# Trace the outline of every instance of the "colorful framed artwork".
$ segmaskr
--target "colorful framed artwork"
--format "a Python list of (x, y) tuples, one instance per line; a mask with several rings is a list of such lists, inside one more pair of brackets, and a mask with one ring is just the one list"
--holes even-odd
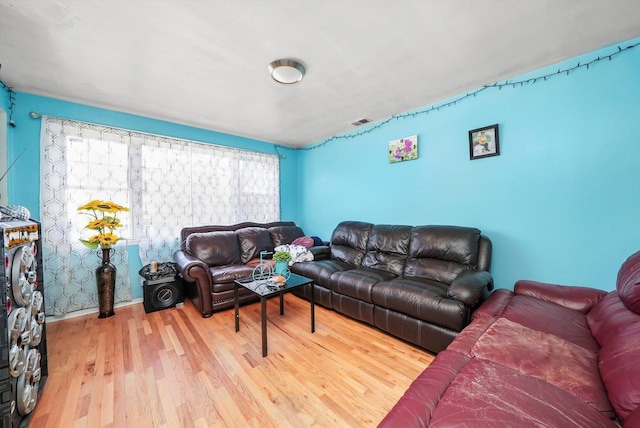
[(412, 136), (406, 137), (396, 140), (390, 141), (388, 145), (388, 155), (389, 163), (394, 163), (403, 161), (414, 160), (418, 158), (418, 139), (416, 134)]
[(471, 160), (500, 155), (499, 146), (499, 137), (498, 124), (493, 125), (469, 131), (469, 136), (470, 158)]

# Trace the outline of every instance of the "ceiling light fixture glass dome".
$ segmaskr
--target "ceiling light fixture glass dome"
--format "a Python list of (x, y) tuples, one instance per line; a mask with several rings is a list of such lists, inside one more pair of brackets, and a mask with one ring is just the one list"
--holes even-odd
[(280, 59), (269, 63), (268, 69), (272, 78), (279, 83), (288, 85), (297, 83), (301, 81), (305, 74), (305, 67), (297, 61), (288, 59)]

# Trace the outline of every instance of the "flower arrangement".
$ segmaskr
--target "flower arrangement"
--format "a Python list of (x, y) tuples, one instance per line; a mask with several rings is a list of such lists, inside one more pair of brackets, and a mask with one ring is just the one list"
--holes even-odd
[(110, 201), (93, 200), (77, 208), (78, 211), (83, 211), (92, 218), (84, 228), (98, 232), (87, 240), (79, 239), (84, 245), (91, 249), (109, 249), (119, 241), (125, 239), (119, 237), (114, 233), (115, 229), (121, 228), (122, 224), (117, 217), (117, 213), (129, 211), (129, 208), (122, 206)]

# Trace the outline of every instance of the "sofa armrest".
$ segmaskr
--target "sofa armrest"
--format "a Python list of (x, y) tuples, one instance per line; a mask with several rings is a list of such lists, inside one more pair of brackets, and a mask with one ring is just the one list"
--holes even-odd
[(471, 270), (463, 272), (451, 283), (447, 292), (448, 297), (461, 301), (468, 306), (473, 307), (478, 303), (483, 295), (485, 288), (492, 288), (493, 277), (488, 272), (479, 270)]
[(309, 248), (310, 252), (314, 255), (314, 260), (322, 260), (329, 259), (330, 257), (330, 248), (327, 244), (322, 246), (316, 246)]
[(200, 310), (203, 317), (208, 317), (212, 315), (213, 311), (211, 296), (213, 282), (210, 269), (208, 265), (198, 258), (182, 250), (178, 250), (173, 255), (174, 261), (177, 265), (182, 276), (185, 281), (192, 282), (196, 284), (195, 290), (197, 295), (192, 298)]
[(193, 282), (202, 277), (203, 273), (208, 274), (210, 279), (210, 273), (209, 266), (200, 259), (182, 250), (179, 250), (174, 253), (174, 261), (177, 265), (182, 276), (186, 281)]
[(471, 359), (462, 353), (448, 350), (440, 351), (434, 360), (412, 383), (399, 400), (379, 424), (377, 428), (418, 427), (427, 427), (433, 414), (446, 390)]
[(471, 320), (473, 321), (479, 318), (491, 318), (500, 316), (508, 305), (514, 295), (513, 291), (501, 288), (493, 291), (483, 303), (473, 312)]
[(558, 285), (526, 280), (521, 280), (516, 282), (514, 289), (515, 294), (533, 297), (548, 302), (557, 304), (570, 309), (578, 311), (582, 313), (586, 313), (608, 293), (601, 290), (585, 287)]

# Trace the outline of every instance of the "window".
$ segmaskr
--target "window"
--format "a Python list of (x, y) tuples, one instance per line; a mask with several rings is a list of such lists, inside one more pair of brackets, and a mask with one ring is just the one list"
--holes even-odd
[[(66, 216), (75, 225), (70, 232), (81, 231), (87, 222), (87, 217), (77, 214), (77, 206), (94, 199), (99, 199), (101, 194), (110, 194), (109, 199), (128, 206), (130, 199), (128, 167), (128, 147), (126, 143), (105, 140), (87, 139), (68, 136), (66, 140), (66, 147), (63, 152), (66, 156), (66, 201), (77, 201), (75, 207), (72, 203), (67, 205)], [(130, 237), (131, 213), (124, 212), (118, 215), (124, 225), (123, 229), (119, 231), (118, 236)], [(75, 242), (80, 238), (80, 234), (73, 237)]]
[[(122, 218), (125, 228), (118, 234), (127, 238), (129, 244), (137, 243), (143, 265), (153, 261), (171, 261), (173, 252), (179, 248), (180, 230), (186, 226), (213, 224), (230, 224), (246, 221), (269, 222), (279, 220), (279, 158), (275, 155), (259, 153), (91, 124), (46, 117), (43, 124), (42, 141), (43, 150), (41, 199), (42, 203), (43, 255), (46, 264), (45, 279), (48, 314), (60, 315), (70, 311), (98, 306), (93, 273), (97, 264), (95, 256), (78, 242), (87, 219), (77, 213), (77, 207), (93, 199), (108, 199), (131, 208), (127, 218)], [(116, 302), (130, 300), (129, 276), (119, 274), (116, 286)], [(114, 261), (120, 272), (128, 272), (126, 250), (115, 248)]]

